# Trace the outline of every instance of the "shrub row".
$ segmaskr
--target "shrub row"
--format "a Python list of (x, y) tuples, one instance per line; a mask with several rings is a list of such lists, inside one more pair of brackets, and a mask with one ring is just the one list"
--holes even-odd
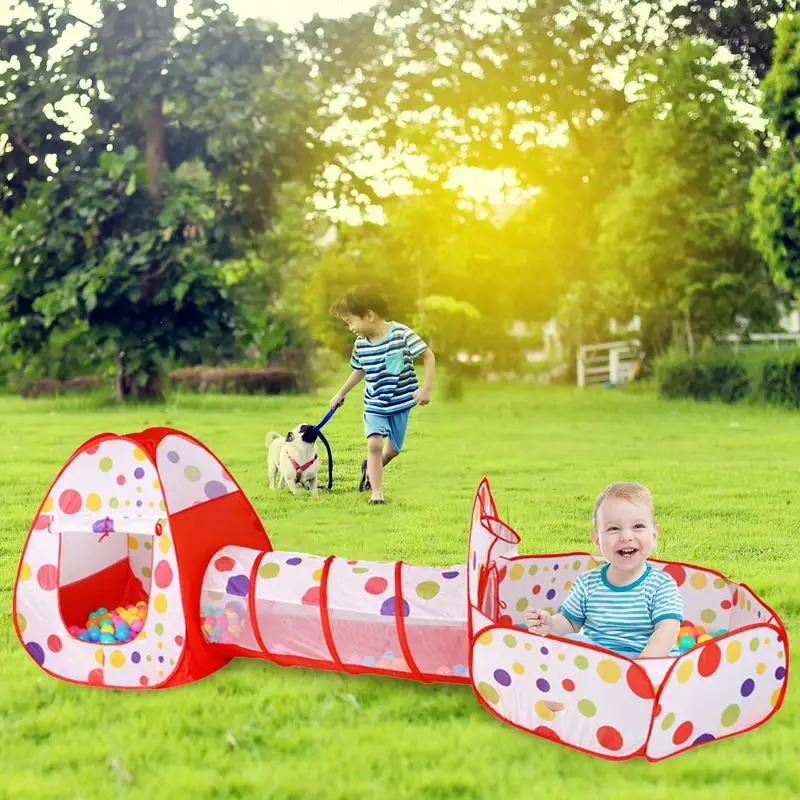
[(23, 387), (20, 393), (23, 397), (38, 397), (70, 393), (89, 392), (95, 390), (105, 382), (97, 376), (76, 376), (63, 381), (50, 378), (37, 379)]
[(661, 396), (671, 398), (691, 398), (701, 400), (721, 400), (728, 403), (732, 403), (747, 399), (792, 407), (800, 407), (800, 350), (780, 351), (758, 350), (735, 353), (728, 350), (712, 350), (694, 359), (684, 354), (664, 356), (656, 361), (656, 379)]

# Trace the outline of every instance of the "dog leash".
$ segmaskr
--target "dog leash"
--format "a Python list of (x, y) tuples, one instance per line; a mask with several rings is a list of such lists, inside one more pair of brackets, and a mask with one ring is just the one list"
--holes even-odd
[(322, 490), (330, 490), (333, 486), (333, 461), (332, 452), (328, 440), (320, 430), (327, 424), (336, 412), (340, 406), (334, 408), (331, 408), (320, 422), (315, 428), (318, 438), (322, 441), (327, 453), (328, 473), (328, 484), (320, 485), (317, 487)]

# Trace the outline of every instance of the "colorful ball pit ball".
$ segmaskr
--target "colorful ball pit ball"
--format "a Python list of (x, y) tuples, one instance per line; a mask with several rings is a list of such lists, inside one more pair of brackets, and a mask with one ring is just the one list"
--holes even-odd
[(682, 654), (687, 652), (699, 644), (703, 644), (727, 633), (727, 629), (719, 629), (710, 634), (703, 626), (695, 626), (691, 622), (684, 620), (681, 624), (677, 639), (677, 646)]
[(67, 629), (71, 635), (82, 641), (89, 641), (100, 644), (123, 644), (134, 640), (139, 634), (143, 630), (147, 615), (147, 604), (141, 601), (135, 605), (131, 605), (126, 608), (120, 607), (114, 612), (110, 612), (103, 607), (91, 612), (88, 616), (84, 627), (71, 626)]

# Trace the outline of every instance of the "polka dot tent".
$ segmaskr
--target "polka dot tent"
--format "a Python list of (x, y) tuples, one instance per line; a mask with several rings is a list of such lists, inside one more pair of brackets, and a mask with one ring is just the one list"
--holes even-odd
[[(273, 550), (257, 516), (230, 474), (202, 444), (176, 430), (154, 429), (126, 437), (100, 436), (80, 448), (57, 477), (36, 513), (22, 554), (14, 596), (14, 625), (28, 655), (44, 671), (79, 684), (140, 689), (172, 686), (205, 677), (235, 656), (261, 657), (281, 664), (409, 677), (427, 682), (470, 683), (479, 702), (499, 719), (555, 743), (614, 760), (643, 756), (653, 761), (756, 727), (779, 708), (786, 688), (788, 643), (782, 622), (752, 591), (699, 566), (653, 561), (676, 582), (685, 602), (682, 654), (676, 658), (633, 660), (564, 639), (534, 635), (522, 624), (529, 607), (558, 609), (579, 575), (600, 565), (589, 553), (519, 557), (517, 533), (500, 520), (487, 481), (480, 485), (472, 510), (466, 563), (443, 567), (368, 561)], [(105, 596), (110, 587), (126, 587), (127, 595)], [(185, 586), (200, 586), (200, 604)]]

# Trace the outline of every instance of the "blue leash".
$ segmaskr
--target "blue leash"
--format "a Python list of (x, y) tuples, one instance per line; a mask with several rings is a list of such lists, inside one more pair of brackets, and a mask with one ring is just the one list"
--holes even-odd
[(333, 460), (331, 448), (326, 437), (322, 434), (321, 430), (330, 420), (338, 409), (338, 407), (330, 409), (319, 424), (315, 426), (318, 437), (324, 445), (327, 452), (328, 468), (328, 483), (324, 485), (321, 484), (317, 487), (322, 490), (331, 490), (333, 486)]

